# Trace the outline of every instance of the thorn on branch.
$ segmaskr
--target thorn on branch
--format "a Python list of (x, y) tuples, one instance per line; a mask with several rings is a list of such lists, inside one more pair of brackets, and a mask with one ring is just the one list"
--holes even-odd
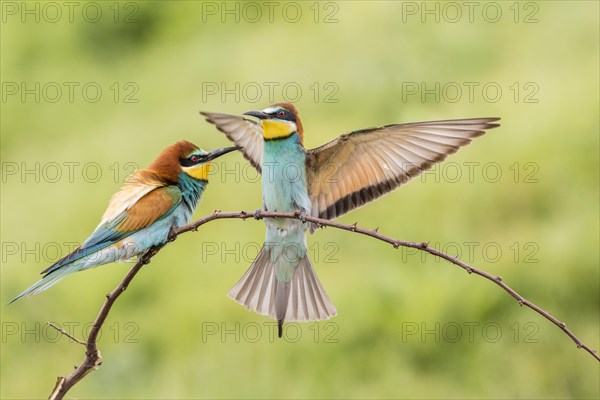
[(472, 270), (470, 267), (469, 267), (465, 268), (465, 269), (468, 274), (472, 274), (473, 271)]
[(352, 224), (351, 227), (352, 232), (356, 232), (357, 224), (357, 222), (356, 222)]
[(426, 249), (428, 246), (429, 242), (427, 241), (425, 242), (421, 242), (420, 244), (420, 248), (422, 249)]
[(261, 213), (262, 211), (262, 209), (256, 209), (254, 212), (254, 219), (258, 220), (262, 219)]
[(500, 276), (496, 276), (495, 279), (497, 282), (502, 282), (502, 277)]
[(373, 231), (374, 233), (378, 233), (379, 229), (379, 227), (376, 227)]
[(392, 242), (392, 246), (395, 248), (393, 249), (398, 249), (400, 245), (398, 242), (394, 242), (393, 244)]
[(245, 221), (247, 217), (247, 213), (245, 211), (241, 211), (240, 214), (241, 219)]
[(214, 211), (214, 215), (217, 215), (221, 213), (221, 210), (219, 209), (215, 209)]

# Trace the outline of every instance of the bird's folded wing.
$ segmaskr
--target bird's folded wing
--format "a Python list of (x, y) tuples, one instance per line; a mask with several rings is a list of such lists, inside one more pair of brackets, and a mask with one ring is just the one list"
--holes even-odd
[(49, 273), (66, 264), (86, 256), (113, 244), (150, 225), (156, 221), (169, 215), (181, 201), (182, 195), (178, 187), (174, 186), (153, 186), (147, 190), (140, 187), (140, 182), (134, 181), (125, 186), (112, 197), (109, 207), (113, 206), (115, 210), (123, 210), (117, 215), (105, 215), (101, 223), (87, 240), (77, 249), (42, 272)]
[(150, 192), (165, 185), (151, 170), (140, 170), (129, 176), (126, 184), (110, 198), (109, 204), (98, 226), (98, 228), (112, 221), (122, 215), (124, 211), (130, 208), (137, 203), (137, 201)]
[(461, 147), (470, 143), (473, 138), (483, 135), (485, 130), (499, 126), (495, 122), (500, 118), (479, 118), (390, 125), (378, 128), (365, 129), (348, 133), (322, 146), (307, 151), (307, 181), (309, 194), (312, 204), (311, 215), (323, 218), (333, 219), (367, 203), (391, 191), (441, 161)]
[(237, 116), (225, 114), (204, 112), (199, 112), (205, 117), (207, 121), (213, 124), (233, 142), (238, 146), (242, 147), (241, 151), (246, 159), (260, 172), (262, 164), (264, 144), (262, 126), (256, 122)]

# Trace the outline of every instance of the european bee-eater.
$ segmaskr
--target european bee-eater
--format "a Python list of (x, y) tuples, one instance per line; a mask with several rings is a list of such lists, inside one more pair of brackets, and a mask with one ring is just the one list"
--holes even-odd
[(11, 303), (24, 296), (40, 293), (72, 273), (117, 261), (124, 261), (136, 256), (140, 256), (152, 247), (167, 242), (170, 229), (189, 223), (196, 207), (207, 185), (212, 160), (239, 148), (230, 147), (208, 152), (187, 141), (181, 141), (164, 149), (149, 167), (138, 171), (132, 175), (125, 186), (112, 197), (99, 225), (87, 240), (75, 250), (42, 272), (43, 278), (12, 300)]
[[(244, 114), (258, 118), (259, 123), (239, 116), (215, 113), (201, 113), (241, 149), (245, 157), (262, 175), (263, 208), (269, 211), (297, 211), (320, 218), (333, 219), (367, 203), (393, 190), (471, 142), (473, 138), (483, 135), (485, 130), (499, 126), (495, 122), (500, 118), (479, 118), (389, 125), (349, 132), (318, 148), (306, 150), (303, 145), (303, 128), (295, 106), (289, 103), (278, 103), (261, 111), (249, 111)], [(283, 321), (303, 321), (327, 319), (336, 315), (336, 310), (321, 285), (306, 252), (306, 224), (294, 219), (266, 219), (266, 242), (256, 259), (242, 278), (229, 292), (229, 296), (247, 308), (277, 320), (281, 337)], [(312, 233), (316, 227), (309, 223)]]

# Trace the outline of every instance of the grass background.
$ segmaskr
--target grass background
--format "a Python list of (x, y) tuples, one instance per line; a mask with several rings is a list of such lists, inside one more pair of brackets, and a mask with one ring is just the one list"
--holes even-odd
[[(256, 15), (242, 3), (158, 2), (118, 3), (116, 21), (114, 3), (99, 3), (103, 15), (97, 23), (86, 22), (79, 3), (70, 22), (63, 2), (61, 19), (39, 2), (41, 19), (12, 13), (4, 1), (1, 37), (1, 151), (3, 174), (1, 197), (2, 240), (1, 301), (3, 305), (38, 278), (38, 273), (66, 251), (68, 242), (82, 242), (96, 225), (110, 195), (118, 189), (132, 165), (146, 167), (162, 148), (184, 138), (208, 149), (227, 145), (226, 139), (198, 115), (198, 110), (239, 113), (284, 99), (283, 85), (299, 86), (303, 93), (296, 101), (306, 130), (306, 147), (315, 147), (348, 130), (398, 122), (500, 115), (503, 125), (448, 160), (448, 164), (340, 220), (372, 227), (399, 239), (430, 242), (504, 279), (527, 298), (552, 312), (592, 347), (599, 348), (599, 14), (598, 2), (497, 2), (502, 17), (493, 24), (494, 10), (479, 2), (471, 23), (464, 5), (458, 23), (453, 10), (438, 2), (300, 2), (301, 18), (278, 2), (270, 22), (265, 3), (258, 23), (248, 22)], [(287, 340), (270, 340), (270, 320), (248, 312), (225, 296), (246, 269), (265, 232), (261, 222), (219, 221), (178, 239), (145, 267), (110, 315), (99, 344), (105, 364), (77, 386), (71, 396), (85, 398), (599, 398), (599, 365), (549, 322), (519, 305), (495, 286), (447, 264), (331, 228), (308, 238), (319, 275), (340, 315), (328, 322), (290, 326)], [(57, 376), (65, 374), (82, 359), (83, 350), (43, 326), (47, 320), (70, 325), (77, 336), (83, 336), (107, 293), (120, 281), (130, 264), (114, 264), (72, 276), (42, 295), (0, 307), (2, 326), (0, 388), (1, 398), (46, 398)], [(216, 173), (196, 215), (201, 216), (215, 210), (253, 210), (261, 205), (260, 187), (239, 154), (222, 159), (238, 174)], [(458, 83), (464, 92), (455, 102), (451, 91), (437, 101), (433, 96), (405, 95), (406, 83)], [(14, 83), (35, 87), (57, 82), (64, 91), (56, 103), (51, 86), (37, 103), (33, 95), (8, 94)], [(90, 81), (102, 88), (98, 102), (87, 101), (80, 90)], [(209, 93), (206, 88), (223, 84), (231, 90), (238, 83), (249, 92), (225, 95)], [(480, 88), (492, 81), (503, 90), (497, 101), (486, 100)], [(71, 103), (64, 81), (77, 83)], [(424, 6), (440, 9), (440, 18), (422, 12)], [(477, 82), (472, 102), (464, 82)], [(238, 6), (240, 19), (221, 12)], [(124, 102), (135, 87), (135, 103)], [(263, 90), (260, 96), (249, 90), (257, 85)], [(38, 164), (38, 172), (21, 175)], [(71, 180), (67, 163), (75, 163)], [(275, 88), (270, 100), (267, 83)], [(114, 82), (120, 90), (115, 103)], [(129, 13), (136, 22), (125, 23)]]

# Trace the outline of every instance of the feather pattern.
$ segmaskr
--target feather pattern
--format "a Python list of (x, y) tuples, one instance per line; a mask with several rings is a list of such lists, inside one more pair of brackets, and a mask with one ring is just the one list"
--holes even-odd
[(255, 261), (236, 285), (229, 291), (228, 296), (250, 310), (277, 320), (283, 319), (283, 315), (277, 315), (276, 306), (277, 299), (276, 292), (278, 287), (282, 287), (281, 292), (285, 294), (289, 300), (285, 299), (286, 306), (284, 315), (286, 321), (297, 322), (312, 321), (328, 319), (337, 315), (337, 311), (326, 294), (307, 255), (301, 259), (292, 277), (291, 282), (282, 282), (276, 279), (275, 266), (269, 247), (264, 245)]
[[(499, 126), (496, 122), (500, 118), (476, 118), (470, 119), (447, 120), (389, 125), (377, 128), (362, 129), (344, 134), (332, 141), (317, 148), (306, 150), (306, 178), (313, 216), (330, 219), (335, 218), (378, 198), (390, 192), (470, 143), (473, 138), (483, 135), (485, 131)], [(231, 140), (241, 147), (244, 155), (260, 172), (263, 158), (264, 144), (261, 125), (238, 116), (212, 113), (201, 113)], [(311, 233), (316, 228), (311, 224)]]
[(261, 173), (264, 148), (263, 134), (263, 130), (261, 125), (255, 122), (239, 116), (217, 113), (201, 112), (208, 122), (212, 123), (234, 143), (242, 148), (241, 150), (245, 158)]
[[(485, 130), (499, 126), (494, 123), (499, 118), (480, 118), (476, 119), (450, 120), (391, 125), (378, 128), (365, 129), (348, 133), (322, 146), (307, 151), (307, 179), (309, 195), (312, 202), (312, 215), (322, 218), (333, 219), (367, 203), (389, 192), (445, 159), (449, 155), (454, 153), (461, 147), (470, 143), (473, 138), (483, 135)], [(323, 179), (323, 171), (329, 171), (327, 179)]]
[(177, 187), (171, 186), (156, 189), (146, 194), (137, 202), (132, 205), (118, 216), (98, 227), (83, 244), (74, 251), (45, 270), (41, 273), (50, 273), (66, 265), (96, 252), (114, 244), (126, 238), (139, 230), (147, 227), (159, 219), (164, 218), (170, 214), (180, 202), (182, 197), (181, 192)]
[(157, 176), (146, 170), (140, 170), (131, 176), (127, 184), (111, 197), (109, 204), (98, 226), (101, 226), (112, 221), (133, 205), (145, 195), (156, 188), (166, 185)]

